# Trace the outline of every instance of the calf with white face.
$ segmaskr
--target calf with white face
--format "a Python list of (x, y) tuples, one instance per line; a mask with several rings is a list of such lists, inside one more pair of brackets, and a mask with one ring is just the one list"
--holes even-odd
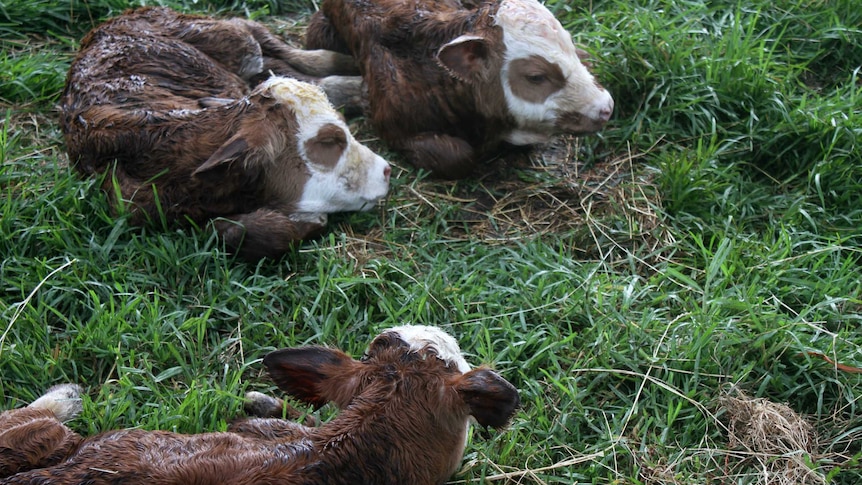
[(582, 62), (569, 34), (549, 11), (536, 1), (502, 1), (496, 16), (496, 24), (502, 29), (505, 51), (501, 77), (508, 107), (516, 122), (516, 127), (505, 134), (506, 141), (516, 145), (521, 145), (546, 142), (551, 135), (558, 133), (587, 134), (601, 130), (611, 116), (614, 104), (611, 95), (597, 82)]
[[(323, 228), (330, 213), (369, 210), (387, 195), (391, 168), (386, 161), (354, 138), (340, 115), (331, 106), (322, 90), (316, 86), (288, 78), (274, 77), (260, 85), (249, 97), (216, 109), (225, 113), (235, 108), (244, 113), (235, 133), (192, 173), (192, 183), (199, 184), (202, 205), (207, 206), (209, 196), (218, 193), (219, 200), (237, 197), (237, 207), (207, 217), (221, 217), (213, 223), (229, 246), (240, 246), (241, 255), (251, 259), (282, 254), (296, 239), (301, 239)], [(249, 187), (232, 187), (230, 181), (248, 179), (257, 192), (250, 206), (243, 206), (241, 194)], [(234, 195), (220, 192), (229, 187)], [(218, 205), (223, 210), (227, 201)]]
[[(70, 69), (61, 101), (61, 123), (72, 167), (87, 176), (102, 176), (102, 186), (116, 212), (130, 211), (134, 225), (158, 220), (163, 224), (206, 224), (211, 220), (228, 247), (248, 259), (282, 255), (296, 241), (313, 235), (324, 228), (329, 213), (370, 209), (387, 194), (390, 164), (354, 139), (340, 115), (333, 108), (321, 88), (287, 77), (273, 77), (252, 89), (247, 81), (277, 53), (286, 50), (282, 65), (295, 56), (258, 25), (248, 21), (230, 21), (178, 14), (168, 9), (146, 8), (130, 11), (99, 26), (86, 36)], [(332, 54), (306, 53), (298, 58), (331, 63)]]
[(338, 50), (356, 56), (368, 92), (369, 116), (383, 139), (404, 153), (413, 164), (452, 179), (470, 174), (477, 163), (497, 155), (504, 141), (518, 146), (545, 142), (558, 133), (589, 134), (602, 130), (612, 114), (614, 101), (583, 64), (569, 34), (545, 7), (535, 0), (498, 0), (467, 8), (455, 1), (427, 0), (325, 0), (309, 25), (306, 47)]

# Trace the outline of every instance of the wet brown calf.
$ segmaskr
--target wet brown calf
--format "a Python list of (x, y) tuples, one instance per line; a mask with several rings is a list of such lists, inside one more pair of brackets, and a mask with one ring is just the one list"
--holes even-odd
[(501, 0), (465, 2), (454, 0), (323, 0), (307, 31), (306, 47), (337, 50), (355, 56), (367, 86), (368, 114), (380, 136), (393, 147), (402, 151), (413, 164), (450, 179), (469, 175), (478, 163), (499, 154), (505, 144), (526, 146), (545, 142), (558, 133), (587, 134), (601, 130), (612, 115), (614, 101), (580, 60), (571, 35), (538, 0)]
[[(192, 223), (202, 225), (211, 221), (229, 247), (248, 259), (282, 255), (295, 241), (314, 235), (325, 226), (328, 213), (370, 209), (388, 193), (389, 163), (356, 141), (319, 87), (298, 81), (297, 77), (332, 86), (321, 74), (355, 72), (351, 58), (331, 52), (306, 52), (288, 47), (259, 24), (241, 19), (223, 20), (180, 14), (166, 8), (146, 8), (130, 11), (95, 28), (82, 41), (80, 50), (70, 69), (61, 101), (61, 125), (71, 163), (81, 175), (102, 177), (102, 186), (116, 212), (131, 211), (131, 223), (163, 222), (170, 225)], [(289, 75), (269, 78), (270, 69)]]
[[(278, 386), (297, 399), (317, 407), (331, 401), (342, 410), (336, 418), (318, 427), (308, 427), (281, 419), (250, 418), (233, 423), (227, 432), (190, 435), (135, 429), (111, 431), (84, 440), (61, 423), (81, 410), (73, 405), (81, 390), (75, 386), (58, 387), (27, 407), (0, 414), (0, 484), (94, 485), (139, 483), (153, 485), (186, 483), (275, 484), (329, 484), (428, 485), (444, 483), (460, 464), (471, 419), (483, 426), (503, 427), (520, 405), (517, 390), (499, 375), (486, 368), (470, 369), (453, 338), (435, 327), (404, 326), (386, 330), (374, 339), (360, 361), (336, 350), (318, 346), (278, 350), (264, 357), (264, 365)], [(253, 392), (251, 398), (267, 400)]]

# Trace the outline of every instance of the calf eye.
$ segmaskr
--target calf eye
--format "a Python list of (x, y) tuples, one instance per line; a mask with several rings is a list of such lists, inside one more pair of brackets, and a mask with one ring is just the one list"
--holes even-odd
[(527, 81), (535, 85), (542, 84), (548, 81), (547, 75), (543, 74), (531, 74), (526, 76)]
[(343, 147), (346, 146), (346, 141), (344, 138), (328, 137), (330, 138), (325, 138), (317, 140), (317, 142), (323, 145), (334, 147), (337, 146)]
[(326, 124), (319, 129), (317, 135), (306, 142), (305, 147), (309, 161), (322, 166), (330, 168), (334, 168), (347, 147), (348, 143), (347, 136), (344, 130), (336, 125), (332, 124)]

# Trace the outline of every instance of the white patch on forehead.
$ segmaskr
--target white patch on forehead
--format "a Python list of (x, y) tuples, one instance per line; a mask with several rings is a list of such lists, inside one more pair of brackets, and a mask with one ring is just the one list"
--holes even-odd
[(558, 63), (566, 75), (566, 65), (574, 62), (579, 63), (576, 50), (570, 34), (563, 27), (550, 11), (536, 0), (503, 0), (500, 5), (495, 18), (495, 24), (503, 30), (504, 42), (507, 49), (506, 59), (512, 59), (526, 57), (530, 55), (540, 55), (553, 62)]
[(556, 96), (551, 96), (542, 103), (529, 102), (520, 98), (513, 93), (509, 78), (509, 68), (512, 60), (540, 56), (558, 65), (568, 84), (573, 72), (583, 71), (590, 81), (591, 77), (581, 64), (570, 35), (548, 9), (535, 0), (502, 0), (495, 18), (495, 24), (502, 29), (505, 48), (505, 58), (501, 74), (505, 99), (520, 127), (505, 136), (507, 141), (516, 145), (524, 145), (547, 142), (550, 138), (559, 108), (555, 102)]
[(305, 153), (305, 142), (317, 135), (319, 129), (326, 124), (334, 124), (345, 130), (349, 141), (350, 136), (346, 126), (331, 105), (323, 90), (317, 86), (304, 82), (284, 77), (275, 76), (262, 83), (259, 89), (263, 92), (269, 92), (271, 96), (290, 108), (296, 118), (298, 124), (297, 141), (300, 152), (307, 161)]
[[(305, 158), (305, 142), (317, 135), (321, 127), (327, 124), (333, 124), (344, 130), (349, 146), (355, 143), (346, 125), (331, 105), (323, 90), (317, 86), (285, 77), (272, 77), (261, 85), (260, 90), (268, 90), (274, 98), (291, 109), (296, 117), (298, 124), (297, 138), (299, 150)], [(348, 146), (346, 150), (348, 164), (359, 164), (358, 156), (351, 156), (351, 147)]]
[(434, 349), (437, 353), (438, 357), (448, 363), (455, 365), (458, 370), (463, 373), (469, 372), (471, 368), (464, 358), (456, 340), (450, 335), (437, 327), (417, 325), (407, 325), (392, 328), (386, 331), (394, 332), (398, 334), (402, 340), (410, 345), (411, 350), (416, 351), (429, 347)]
[(289, 106), (295, 114), (300, 125), (315, 121), (321, 117), (328, 118), (333, 117), (338, 118), (323, 90), (315, 85), (285, 77), (273, 76), (258, 87), (261, 92), (269, 91), (273, 97), (283, 104)]

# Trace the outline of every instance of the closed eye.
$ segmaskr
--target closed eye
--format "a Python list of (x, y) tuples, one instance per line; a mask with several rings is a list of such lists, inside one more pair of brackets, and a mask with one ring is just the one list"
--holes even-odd
[(530, 74), (525, 76), (528, 82), (532, 84), (542, 84), (548, 81), (548, 77), (544, 74)]
[(511, 61), (509, 71), (509, 85), (514, 95), (530, 103), (544, 103), (548, 97), (561, 90), (566, 86), (566, 79), (560, 66), (538, 55), (534, 55), (524, 58), (518, 58)]
[(330, 146), (339, 146), (343, 147), (346, 146), (346, 141), (342, 136), (341, 138), (335, 137), (328, 137), (330, 138), (325, 138), (317, 140), (317, 142), (323, 145)]
[(347, 148), (348, 144), (347, 134), (342, 128), (334, 124), (330, 123), (320, 127), (316, 136), (308, 140), (305, 144), (305, 150), (309, 161), (324, 167), (334, 168)]

